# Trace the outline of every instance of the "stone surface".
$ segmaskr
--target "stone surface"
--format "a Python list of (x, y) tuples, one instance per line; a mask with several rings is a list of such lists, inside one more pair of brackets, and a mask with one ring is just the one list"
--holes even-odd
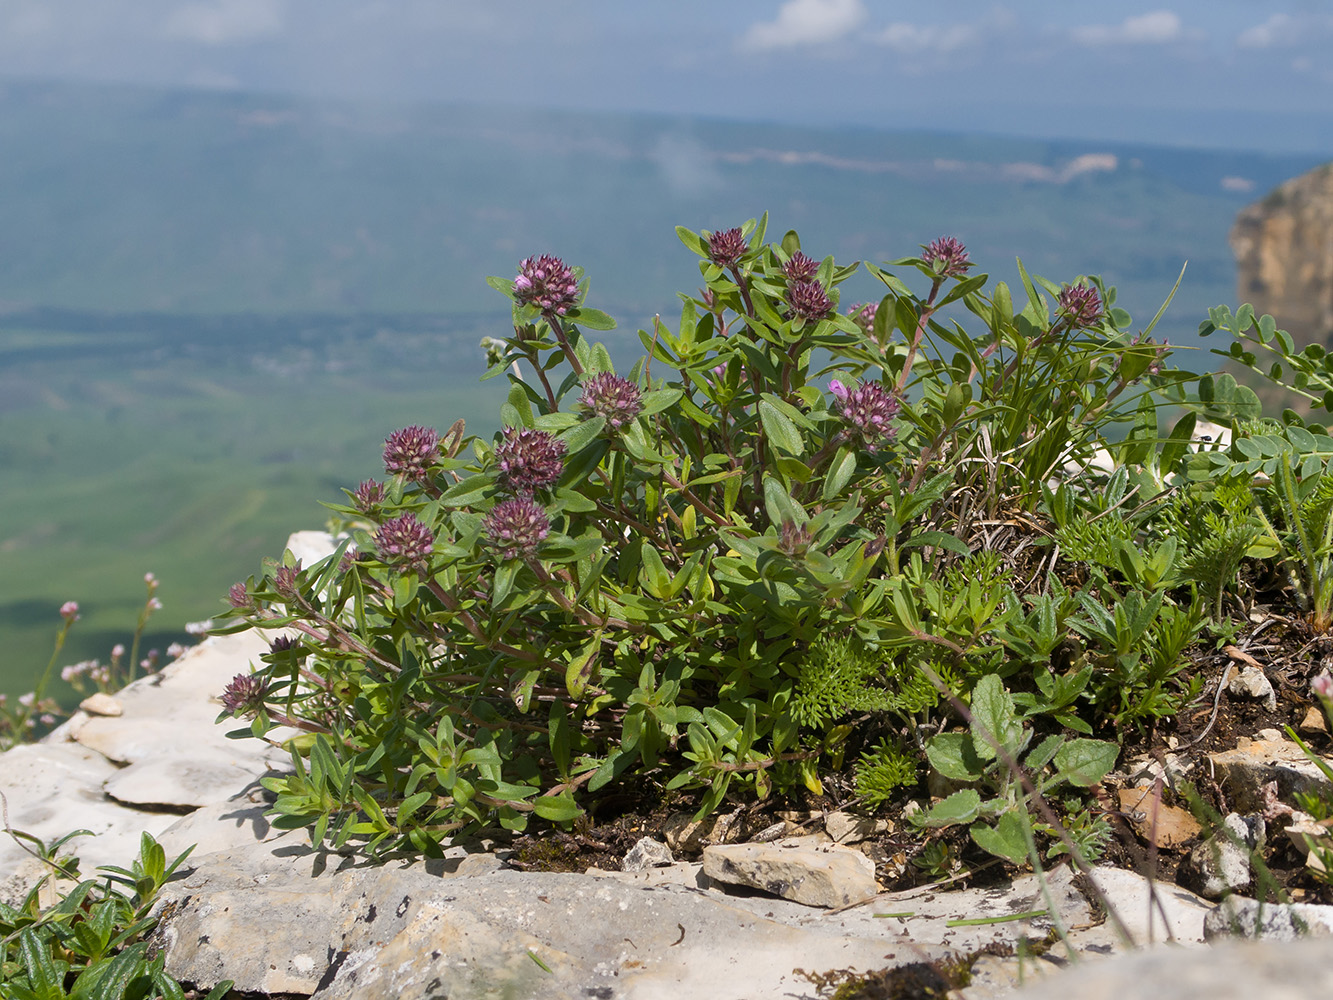
[(1181, 866), (1178, 877), (1182, 884), (1208, 899), (1220, 899), (1224, 894), (1236, 892), (1248, 887), (1252, 879), (1250, 856), (1253, 851), (1263, 848), (1266, 833), (1265, 823), (1261, 815), (1242, 816), (1232, 812), (1225, 817), (1222, 830), (1215, 833), (1193, 849)]
[(115, 698), (108, 694), (101, 692), (97, 692), (81, 700), (79, 708), (90, 715), (113, 717), (120, 717), (123, 713), (123, 708)]
[[(1289, 941), (1308, 936), (1333, 937), (1333, 906), (1313, 904), (1282, 904), (1266, 903), (1240, 896), (1233, 896), (1226, 899), (1207, 915), (1204, 924), (1205, 937), (1210, 940), (1228, 937), (1261, 938), (1278, 941)], [(1327, 946), (1330, 961), (1333, 961), (1333, 942)]]
[(143, 807), (191, 810), (215, 802), (269, 769), (262, 761), (209, 752), (140, 762), (125, 768), (106, 782), (104, 788), (108, 795), (119, 802)]
[(1323, 711), (1318, 706), (1310, 706), (1306, 711), (1298, 727), (1302, 733), (1311, 734), (1328, 733), (1328, 728), (1327, 720)]
[[(145, 813), (110, 802), (103, 792), (103, 783), (117, 774), (117, 768), (102, 756), (76, 744), (40, 744), (18, 745), (4, 754), (0, 777), (0, 788), (10, 827), (49, 842), (76, 830), (88, 830), (90, 835), (75, 838), (61, 852), (80, 856), (85, 875), (104, 863), (124, 865), (137, 854), (142, 831), (158, 834), (178, 818), (171, 815)], [(0, 836), (0, 901), (20, 900), (30, 886), (47, 871), (44, 866), (32, 862), (32, 856), (12, 838)]]
[(812, 906), (829, 908), (843, 906), (874, 896), (878, 892), (873, 861), (859, 852), (839, 845), (821, 844), (811, 838), (792, 838), (765, 844), (716, 845), (704, 848), (702, 869), (711, 878), (721, 882), (761, 889), (779, 897)]
[(636, 872), (655, 867), (672, 865), (675, 860), (669, 848), (664, 844), (650, 837), (643, 837), (626, 854), (622, 861), (622, 870), (628, 872)]
[(1282, 831), (1287, 838), (1306, 859), (1306, 865), (1316, 872), (1324, 871), (1324, 865), (1317, 852), (1310, 850), (1314, 846), (1329, 846), (1333, 837), (1333, 822), (1328, 821), (1320, 822), (1306, 812), (1294, 811), (1291, 816), (1291, 821)]
[[(1242, 812), (1257, 812), (1264, 808), (1263, 785), (1276, 780), (1277, 795), (1288, 800), (1294, 792), (1312, 791), (1318, 788), (1333, 792), (1333, 788), (1314, 762), (1310, 761), (1300, 747), (1276, 730), (1268, 729), (1260, 732), (1257, 739), (1241, 738), (1234, 750), (1208, 754), (1210, 772), (1223, 787), (1235, 809)], [(1324, 760), (1333, 767), (1333, 761)]]
[(1163, 803), (1153, 793), (1152, 786), (1119, 789), (1117, 795), (1122, 814), (1139, 837), (1164, 849), (1172, 849), (1183, 845), (1201, 834), (1201, 827), (1188, 810)]
[(841, 811), (829, 813), (825, 821), (825, 830), (835, 843), (844, 844), (853, 844), (884, 833), (891, 833), (894, 828), (893, 823), (886, 819), (859, 816)]
[(1269, 945), (1252, 942), (1232, 942), (1198, 950), (1158, 949), (1105, 960), (1091, 960), (1043, 979), (1012, 994), (1015, 1000), (1134, 1000), (1145, 997), (1160, 1000), (1305, 1000), (1333, 995), (1333, 946), (1324, 941), (1305, 941), (1293, 944)]
[(1245, 666), (1239, 671), (1232, 674), (1227, 686), (1228, 695), (1234, 697), (1260, 701), (1268, 711), (1275, 711), (1277, 704), (1276, 694), (1264, 671), (1253, 666)]
[(1239, 213), (1230, 234), (1230, 243), (1237, 262), (1237, 302), (1252, 302), (1257, 315), (1272, 314), (1280, 328), (1286, 329), (1298, 344), (1313, 343), (1326, 344), (1333, 329), (1333, 164), (1325, 165), (1283, 184)]

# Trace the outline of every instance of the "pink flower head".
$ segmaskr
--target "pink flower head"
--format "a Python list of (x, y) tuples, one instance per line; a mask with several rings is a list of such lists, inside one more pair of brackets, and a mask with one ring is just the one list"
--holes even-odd
[(293, 600), (298, 596), (298, 583), (301, 567), (299, 559), (293, 566), (282, 565), (277, 567), (273, 575), (273, 587), (284, 599)]
[(856, 325), (867, 332), (872, 330), (878, 307), (878, 302), (868, 302), (855, 305), (848, 310), (848, 314)]
[(253, 674), (237, 674), (227, 685), (221, 697), (223, 707), (232, 714), (242, 713), (248, 715), (254, 715), (263, 708), (269, 689), (268, 683), (262, 678)]
[(1067, 320), (1071, 328), (1084, 329), (1097, 325), (1102, 316), (1102, 304), (1096, 289), (1085, 285), (1065, 286), (1058, 296), (1058, 313)]
[(727, 230), (711, 233), (707, 242), (707, 251), (709, 259), (720, 267), (728, 268), (736, 265), (748, 250), (748, 246), (740, 228), (732, 228)]
[(503, 501), (495, 506), (487, 515), (484, 522), (484, 530), (499, 550), (503, 559), (526, 558), (533, 556), (539, 544), (549, 533), (549, 520), (543, 507), (527, 497), (519, 497)]
[(585, 384), (580, 401), (581, 406), (595, 415), (603, 417), (613, 431), (633, 422), (643, 408), (641, 393), (636, 385), (628, 379), (608, 372), (592, 375)]
[(361, 482), (353, 495), (353, 503), (359, 511), (370, 512), (387, 499), (387, 492), (382, 484), (375, 480), (369, 479)]
[(253, 600), (249, 594), (245, 582), (236, 582), (229, 589), (228, 600), (233, 608), (244, 610), (252, 609), (254, 605)]
[(819, 262), (805, 255), (802, 251), (798, 251), (783, 265), (783, 272), (789, 281), (808, 281), (813, 279), (817, 273), (820, 266)]
[(963, 244), (954, 237), (940, 237), (923, 248), (922, 260), (933, 268), (934, 272), (943, 277), (959, 277), (966, 273), (973, 265)]
[(900, 403), (877, 382), (869, 382), (855, 389), (849, 389), (837, 379), (830, 381), (830, 389), (837, 403), (838, 414), (846, 426), (848, 432), (861, 440), (867, 451), (874, 453), (883, 445), (890, 443), (896, 438), (896, 428), (892, 424), (900, 410)]
[(386, 471), (391, 474), (400, 474), (409, 480), (424, 481), (429, 478), (431, 468), (439, 457), (439, 434), (432, 428), (413, 425), (394, 432), (386, 439), (383, 457)]
[(552, 487), (559, 479), (564, 467), (565, 443), (546, 431), (535, 429), (505, 428), (503, 440), (495, 448), (496, 464), (500, 471), (499, 481), (514, 493), (529, 494), (535, 489)]
[(384, 562), (419, 569), (426, 567), (434, 545), (434, 536), (429, 528), (409, 512), (386, 522), (378, 529), (375, 540), (376, 550)]
[(1333, 699), (1333, 676), (1327, 673), (1323, 673), (1315, 678), (1311, 681), (1311, 687), (1314, 694), (1321, 699)]
[(824, 318), (832, 308), (832, 302), (820, 283), (813, 281), (798, 281), (790, 285), (787, 291), (787, 301), (795, 317), (810, 321)]
[(548, 255), (525, 258), (519, 265), (520, 274), (514, 279), (513, 292), (519, 303), (536, 305), (543, 313), (565, 316), (569, 309), (577, 305), (578, 295), (578, 283), (572, 270), (560, 258)]
[(70, 624), (79, 617), (79, 605), (73, 601), (66, 601), (60, 608), (60, 614), (67, 624)]

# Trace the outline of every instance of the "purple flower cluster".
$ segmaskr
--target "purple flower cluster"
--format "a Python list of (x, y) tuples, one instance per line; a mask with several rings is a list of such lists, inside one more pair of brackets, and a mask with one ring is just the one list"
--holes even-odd
[(484, 521), (484, 529), (491, 540), (499, 548), (502, 559), (511, 559), (517, 557), (528, 558), (534, 554), (540, 542), (547, 537), (550, 527), (549, 520), (543, 507), (527, 496), (508, 499), (497, 504), (487, 515)]
[(232, 607), (241, 610), (249, 610), (254, 608), (253, 598), (249, 595), (245, 582), (236, 582), (229, 588), (228, 599)]
[(221, 697), (221, 702), (227, 711), (234, 714), (239, 712), (249, 715), (253, 715), (262, 709), (268, 694), (269, 686), (263, 678), (253, 674), (237, 674), (226, 687)]
[(548, 255), (525, 258), (519, 265), (519, 274), (513, 284), (514, 294), (519, 303), (537, 305), (543, 313), (565, 316), (569, 309), (577, 305), (578, 293), (578, 283), (572, 270), (560, 258)]
[(628, 379), (609, 372), (594, 374), (585, 384), (579, 405), (597, 416), (603, 417), (610, 428), (615, 431), (632, 422), (643, 409), (641, 393), (637, 386)]
[(876, 313), (878, 308), (878, 302), (867, 302), (852, 306), (848, 311), (848, 316), (860, 327), (868, 333), (872, 330)]
[(556, 483), (563, 471), (566, 444), (548, 432), (537, 429), (506, 428), (504, 438), (496, 448), (496, 462), (500, 471), (499, 482), (513, 492), (526, 495), (539, 488), (548, 488)]
[(383, 562), (419, 569), (424, 569), (432, 552), (434, 537), (430, 529), (410, 512), (382, 523), (376, 534), (375, 547)]
[(900, 411), (900, 403), (877, 382), (869, 382), (855, 389), (849, 389), (837, 379), (830, 381), (830, 390), (837, 401), (839, 415), (851, 433), (860, 438), (867, 450), (873, 453), (882, 445), (891, 443), (896, 438), (896, 429), (892, 424)]
[(374, 479), (362, 481), (353, 495), (353, 503), (359, 511), (370, 512), (384, 502), (388, 496), (387, 492), (383, 485)]
[(808, 281), (813, 279), (818, 271), (820, 263), (798, 251), (783, 265), (783, 273), (789, 281)]
[(386, 440), (383, 456), (386, 471), (391, 474), (400, 474), (410, 480), (424, 481), (429, 478), (431, 468), (439, 456), (439, 433), (432, 428), (414, 425), (394, 432)]
[(954, 237), (940, 237), (923, 248), (922, 260), (929, 265), (941, 277), (958, 277), (966, 273), (973, 265), (963, 244)]
[(832, 308), (832, 302), (820, 283), (813, 281), (798, 281), (791, 284), (787, 291), (787, 301), (794, 317), (810, 321), (821, 319), (827, 316)]
[(740, 228), (733, 228), (709, 234), (707, 245), (708, 258), (720, 267), (734, 267), (748, 250), (748, 246)]
[(273, 575), (273, 587), (285, 599), (292, 600), (298, 597), (298, 582), (301, 565), (299, 559), (294, 566), (281, 565), (277, 567)]
[(1072, 329), (1085, 329), (1096, 325), (1102, 317), (1102, 304), (1095, 288), (1084, 285), (1065, 286), (1058, 296), (1058, 313), (1066, 319)]

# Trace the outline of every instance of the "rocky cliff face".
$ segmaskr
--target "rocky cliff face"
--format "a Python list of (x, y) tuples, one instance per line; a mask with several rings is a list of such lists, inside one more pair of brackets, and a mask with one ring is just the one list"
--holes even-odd
[(1231, 231), (1230, 242), (1238, 264), (1237, 303), (1251, 302), (1259, 315), (1270, 313), (1299, 343), (1333, 343), (1333, 162), (1281, 185), (1264, 198), (1241, 211)]

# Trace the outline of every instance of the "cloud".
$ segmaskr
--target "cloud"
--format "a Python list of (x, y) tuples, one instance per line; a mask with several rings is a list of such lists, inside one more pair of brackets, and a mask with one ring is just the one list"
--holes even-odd
[(740, 39), (740, 47), (760, 50), (825, 44), (839, 40), (858, 28), (865, 21), (867, 14), (863, 0), (786, 0), (779, 9), (776, 21), (753, 24)]
[(211, 45), (224, 45), (237, 42), (247, 42), (281, 33), (285, 25), (284, 0), (215, 0), (205, 3), (190, 3), (178, 7), (169, 14), (164, 31), (170, 37)]
[(1172, 11), (1158, 10), (1141, 15), (1128, 17), (1118, 25), (1086, 25), (1073, 28), (1070, 34), (1077, 43), (1091, 46), (1118, 45), (1163, 44), (1179, 40), (1185, 36), (1182, 19)]
[(918, 25), (905, 22), (893, 22), (874, 35), (875, 41), (904, 55), (918, 55), (930, 52), (947, 53), (978, 45), (995, 34), (1013, 26), (1016, 20), (1012, 12), (998, 7), (993, 13), (981, 21), (968, 24)]
[(1264, 49), (1293, 47), (1311, 42), (1321, 37), (1327, 37), (1333, 30), (1333, 18), (1323, 17), (1294, 16), (1284, 13), (1278, 13), (1271, 16), (1264, 22), (1246, 29), (1237, 36), (1236, 45), (1240, 48)]

